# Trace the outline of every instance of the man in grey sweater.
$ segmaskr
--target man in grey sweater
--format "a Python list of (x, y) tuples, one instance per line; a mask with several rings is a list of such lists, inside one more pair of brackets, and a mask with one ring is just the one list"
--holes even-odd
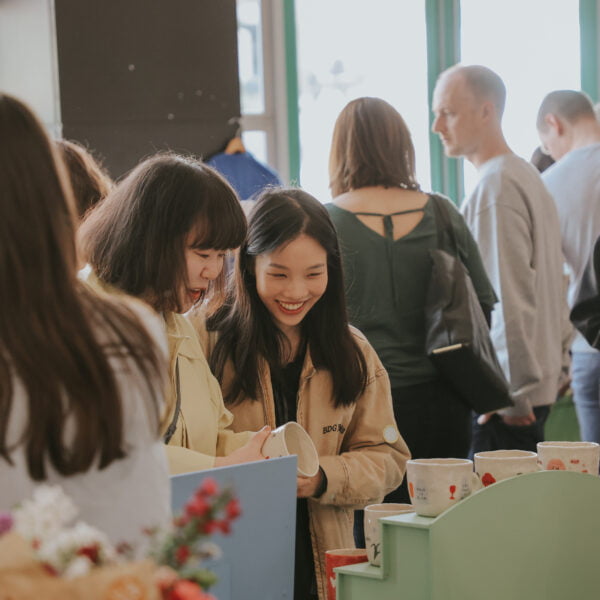
[(535, 168), (512, 152), (503, 135), (501, 123), (506, 94), (504, 84), (498, 75), (486, 67), (457, 65), (440, 74), (433, 98), (434, 123), (432, 128), (441, 138), (446, 154), (453, 157), (464, 156), (478, 169), (479, 183), (460, 208), (479, 247), (484, 264), (500, 301), (493, 313), (491, 335), (500, 362), (510, 385), (515, 406), (474, 419), (472, 451), (507, 449), (536, 450), (536, 442), (543, 440), (543, 426), (557, 394), (562, 365), (562, 345), (565, 305), (559, 223), (554, 203)]
[[(541, 103), (537, 119), (538, 133), (543, 146), (556, 162), (542, 177), (556, 204), (561, 228), (562, 248), (569, 270), (569, 288), (568, 299), (571, 308), (582, 293), (590, 293), (582, 289), (586, 266), (590, 260), (595, 242), (600, 235), (600, 126), (591, 101), (583, 92), (571, 90), (557, 90), (548, 94)], [(572, 346), (572, 385), (582, 440), (600, 442), (600, 352), (591, 347), (581, 334), (577, 334)]]

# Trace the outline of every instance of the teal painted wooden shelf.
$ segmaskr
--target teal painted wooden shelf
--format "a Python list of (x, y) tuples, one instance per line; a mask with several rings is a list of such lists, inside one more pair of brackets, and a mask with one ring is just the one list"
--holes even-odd
[(409, 514), (381, 519), (383, 556), (381, 568), (363, 564), (337, 568), (337, 600), (580, 600), (599, 597), (598, 558), (600, 554), (600, 477), (564, 471), (546, 471), (516, 477), (496, 483), (473, 494), (435, 519)]

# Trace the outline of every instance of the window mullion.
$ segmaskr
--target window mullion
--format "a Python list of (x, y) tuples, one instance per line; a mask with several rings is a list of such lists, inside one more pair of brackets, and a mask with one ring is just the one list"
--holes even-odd
[[(428, 75), (428, 98), (431, 107), (435, 85), (440, 72), (460, 61), (460, 0), (426, 0), (427, 45)], [(464, 193), (462, 159), (450, 159), (445, 156), (439, 137), (430, 131), (431, 178), (432, 184), (432, 189), (444, 193), (457, 203), (462, 200)], [(433, 122), (433, 116), (430, 111), (429, 127)]]
[(598, 44), (597, 40), (598, 28), (598, 0), (579, 0), (580, 39), (581, 55), (581, 89), (584, 91), (592, 98), (593, 102), (597, 102), (599, 94), (598, 85)]

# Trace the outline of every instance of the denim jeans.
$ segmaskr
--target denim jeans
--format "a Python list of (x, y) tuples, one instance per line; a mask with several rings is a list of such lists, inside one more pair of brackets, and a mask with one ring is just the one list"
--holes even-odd
[(576, 409), (582, 441), (600, 442), (600, 352), (573, 352), (571, 369), (573, 397)]

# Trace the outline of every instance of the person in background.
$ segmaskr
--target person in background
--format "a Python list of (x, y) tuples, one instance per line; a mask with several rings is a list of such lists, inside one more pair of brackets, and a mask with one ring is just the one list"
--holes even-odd
[[(87, 211), (90, 210), (110, 192), (113, 186), (113, 182), (101, 166), (87, 150), (77, 142), (66, 140), (57, 140), (56, 143), (66, 166), (75, 198), (79, 221), (83, 219)], [(89, 276), (90, 268), (84, 256), (79, 256), (79, 277), (84, 280)]]
[(515, 405), (499, 412), (474, 418), (473, 452), (509, 448), (535, 451), (537, 442), (544, 439), (543, 427), (551, 405), (555, 402), (562, 370), (562, 339), (566, 318), (559, 222), (554, 204), (536, 169), (511, 151), (503, 135), (501, 121), (507, 92), (501, 78), (487, 67), (457, 65), (441, 73), (434, 90), (433, 103), (434, 120), (432, 130), (440, 136), (446, 155), (453, 157), (464, 156), (478, 169), (479, 182), (462, 206), (462, 212), (479, 247), (486, 270), (501, 300), (492, 318), (491, 336), (501, 365), (507, 378)]
[(210, 370), (194, 329), (183, 314), (205, 299), (218, 303), (224, 280), (223, 265), (228, 251), (240, 245), (246, 234), (246, 220), (234, 191), (216, 171), (194, 159), (175, 155), (157, 155), (142, 162), (86, 217), (79, 231), (82, 248), (92, 267), (91, 284), (114, 293), (124, 293), (143, 299), (162, 315), (169, 342), (170, 399), (163, 430), (172, 474), (262, 459), (261, 446), (269, 433), (268, 428), (252, 436), (249, 432), (234, 433), (231, 428), (233, 415), (224, 407), (220, 389)]
[(58, 147), (68, 171), (72, 189), (75, 197), (79, 219), (83, 218), (86, 212), (92, 208), (110, 192), (113, 186), (111, 178), (89, 151), (77, 142), (63, 139), (55, 141)]
[[(351, 323), (363, 332), (378, 354), (390, 377), (395, 418), (402, 435), (415, 458), (467, 457), (471, 439), (471, 419), (469, 407), (440, 377), (425, 352), (426, 335), (424, 309), (432, 265), (428, 251), (437, 247), (437, 228), (431, 195), (422, 191), (416, 179), (414, 149), (410, 133), (401, 115), (383, 99), (366, 97), (353, 100), (342, 110), (335, 124), (329, 161), (330, 183), (334, 202), (326, 206), (339, 236), (346, 282), (346, 295)], [(462, 259), (469, 272), (488, 320), (496, 297), (483, 267), (477, 247), (462, 217), (445, 198)], [(408, 491), (404, 481), (402, 486), (385, 497), (388, 502), (410, 502)], [(356, 544), (364, 545), (362, 514), (357, 512), (355, 531)]]
[[(580, 295), (587, 264), (590, 260), (597, 239), (600, 235), (600, 124), (597, 120), (591, 100), (583, 92), (572, 90), (557, 90), (545, 95), (538, 112), (537, 125), (539, 137), (547, 153), (557, 162), (543, 174), (542, 178), (555, 201), (560, 224), (562, 248), (569, 272), (568, 302), (571, 309)], [(600, 352), (591, 346), (581, 334), (577, 335), (571, 347), (572, 354), (571, 385), (581, 433), (583, 440), (600, 442)]]
[(294, 599), (326, 598), (325, 550), (352, 547), (352, 510), (380, 500), (400, 484), (409, 452), (394, 422), (388, 375), (364, 335), (348, 326), (340, 254), (335, 230), (324, 207), (313, 197), (299, 189), (278, 189), (262, 193), (251, 213), (247, 239), (239, 251), (234, 281), (223, 307), (205, 322), (201, 313), (193, 318), (209, 352), (211, 365), (220, 382), (227, 405), (233, 413), (235, 429), (255, 429), (265, 424), (277, 426), (293, 419), (303, 426), (315, 443), (321, 467), (314, 477), (298, 477), (295, 585)]
[(234, 189), (239, 197), (243, 208), (246, 213), (250, 211), (256, 197), (264, 188), (281, 186), (282, 182), (279, 176), (272, 168), (256, 159), (253, 154), (247, 151), (241, 137), (241, 130), (227, 143), (223, 152), (218, 153), (205, 160), (207, 164), (221, 173)]
[(170, 520), (170, 486), (165, 454), (159, 430), (166, 378), (166, 340), (158, 319), (147, 307), (137, 301), (99, 296), (77, 279), (75, 237), (77, 218), (76, 205), (63, 161), (35, 115), (19, 100), (0, 93), (0, 313), (0, 511), (9, 510), (32, 495), (35, 486), (44, 483), (60, 485), (79, 509), (79, 518), (103, 531), (115, 545), (123, 541), (139, 548), (145, 537), (143, 529), (168, 527)]

